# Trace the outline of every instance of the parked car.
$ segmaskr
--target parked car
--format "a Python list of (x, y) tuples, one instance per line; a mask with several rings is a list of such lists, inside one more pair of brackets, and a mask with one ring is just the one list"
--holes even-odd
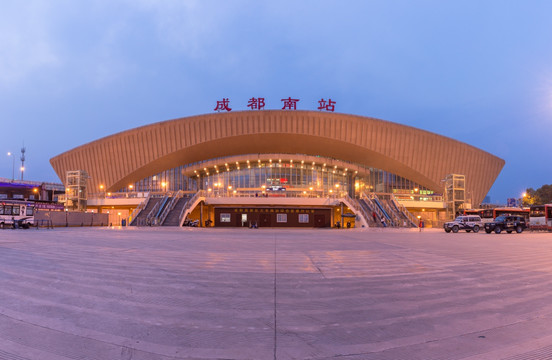
[(456, 233), (460, 230), (464, 230), (467, 232), (474, 231), (472, 232), (477, 233), (483, 226), (483, 224), (480, 216), (474, 215), (467, 216), (459, 216), (454, 220), (450, 222), (446, 222), (444, 225), (444, 230), (448, 233), (452, 232)]
[(494, 231), (497, 235), (503, 231), (506, 231), (507, 233), (511, 233), (514, 231), (520, 233), (527, 228), (527, 223), (525, 217), (521, 216), (499, 216), (491, 222), (485, 224), (485, 229), (486, 233), (490, 233)]

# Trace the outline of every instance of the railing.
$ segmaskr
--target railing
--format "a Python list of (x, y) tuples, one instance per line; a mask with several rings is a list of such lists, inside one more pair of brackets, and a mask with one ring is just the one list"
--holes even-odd
[(155, 216), (160, 206), (162, 201), (160, 201), (155, 204), (155, 205), (146, 216), (146, 224), (150, 225), (154, 225), (155, 223)]
[(370, 196), (364, 192), (361, 193), (361, 198), (366, 200), (370, 205), (370, 206), (377, 215), (379, 219), (383, 219), (386, 217), (385, 216), (379, 207), (375, 204), (374, 203), (371, 196)]
[(440, 202), (444, 202), (444, 198), (442, 195), (426, 194), (414, 194), (410, 195), (406, 194), (389, 194), (394, 196), (397, 201), (419, 201)]
[(54, 228), (52, 220), (46, 219), (43, 219), (39, 220), (35, 220), (34, 225), (37, 229), (38, 231), (39, 227), (43, 227), (48, 229), (52, 229)]
[(373, 211), (371, 208), (371, 205), (366, 201), (367, 199), (360, 197), (358, 200), (358, 204), (360, 205), (367, 215), (367, 220), (369, 224), (369, 226), (377, 227), (379, 223), (376, 218), (373, 215), (372, 217)]
[(178, 221), (179, 226), (182, 226), (182, 224), (185, 218), (188, 214), (187, 211), (189, 210), (190, 206), (194, 204), (198, 199), (200, 197), (205, 197), (205, 192), (204, 190), (200, 190), (192, 197), (188, 200), (186, 204), (182, 209), (179, 215), (179, 223)]
[(375, 193), (374, 196), (374, 200), (382, 207), (385, 214), (386, 214), (391, 226), (395, 226), (395, 227), (400, 225), (400, 219), (394, 210), (387, 204), (386, 199), (380, 198)]
[(182, 198), (184, 194), (183, 191), (179, 190), (171, 199), (169, 203), (164, 209), (159, 218), (158, 225), (162, 225), (166, 219), (168, 215), (174, 208), (177, 202)]
[(391, 200), (395, 205), (408, 219), (411, 223), (412, 226), (416, 227), (418, 226), (417, 222), (417, 218), (411, 213), (407, 210), (405, 206), (399, 203), (393, 194), (391, 194)]
[(347, 194), (347, 195), (343, 197), (344, 202), (347, 202), (349, 207), (353, 207), (353, 210), (360, 216), (364, 226), (369, 227), (367, 214), (366, 213), (364, 209), (360, 205), (357, 200), (352, 198)]
[(289, 189), (285, 191), (267, 191), (249, 190), (238, 190), (234, 193), (233, 191), (213, 190), (209, 191), (202, 190), (205, 194), (204, 196), (209, 198), (224, 197), (280, 197), (303, 198), (324, 198), (339, 199), (344, 197), (347, 193), (346, 191), (334, 191), (330, 194), (315, 190), (293, 188), (292, 190)]
[(146, 208), (152, 196), (150, 195), (152, 194), (148, 194), (144, 201), (141, 202), (133, 211), (127, 220), (129, 224), (130, 226), (131, 222), (132, 221), (128, 221), (128, 219), (131, 219), (133, 221), (137, 218), (141, 211)]
[(146, 198), (159, 192), (150, 192), (144, 191), (146, 192), (115, 192), (111, 193), (107, 192), (93, 193), (88, 193), (88, 198), (91, 199), (104, 199), (102, 198), (110, 199), (133, 198)]

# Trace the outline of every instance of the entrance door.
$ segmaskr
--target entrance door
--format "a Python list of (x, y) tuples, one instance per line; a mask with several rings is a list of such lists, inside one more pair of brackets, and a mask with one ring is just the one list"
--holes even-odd
[(241, 214), (241, 225), (242, 227), (247, 226), (248, 226), (247, 219), (247, 214)]
[(317, 227), (325, 227), (325, 216), (323, 215), (318, 214), (314, 216), (314, 226)]
[(271, 214), (267, 214), (261, 213), (260, 216), (260, 222), (259, 226), (265, 227), (269, 227), (271, 226), (270, 215)]

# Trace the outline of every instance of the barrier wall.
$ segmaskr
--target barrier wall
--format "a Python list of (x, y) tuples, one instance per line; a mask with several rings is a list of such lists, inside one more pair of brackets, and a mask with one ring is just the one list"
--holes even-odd
[(109, 225), (108, 220), (108, 214), (89, 213), (79, 212), (44, 211), (37, 211), (35, 214), (35, 219), (36, 223), (42, 226), (41, 224), (51, 220), (51, 225), (56, 226), (105, 226)]

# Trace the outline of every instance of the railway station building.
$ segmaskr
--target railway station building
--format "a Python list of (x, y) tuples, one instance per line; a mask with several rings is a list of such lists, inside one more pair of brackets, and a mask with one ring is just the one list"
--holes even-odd
[(429, 226), (436, 226), (462, 209), (480, 204), (503, 167), (504, 160), (465, 143), (427, 131), (370, 117), (325, 112), (284, 110), (265, 110), (216, 113), (164, 121), (128, 130), (85, 144), (54, 157), (49, 161), (66, 187), (66, 173), (79, 170), (87, 176), (87, 211), (109, 212), (112, 224), (167, 225), (290, 227), (416, 226), (420, 218)]

